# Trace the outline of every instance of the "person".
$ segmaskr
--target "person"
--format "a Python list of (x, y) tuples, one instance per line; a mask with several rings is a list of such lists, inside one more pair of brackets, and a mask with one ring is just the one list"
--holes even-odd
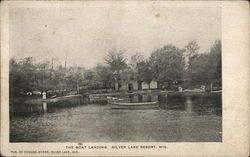
[(43, 91), (42, 96), (43, 99), (46, 99), (46, 93), (47, 92)]
[(182, 87), (179, 86), (178, 89), (179, 92), (182, 92), (183, 91)]

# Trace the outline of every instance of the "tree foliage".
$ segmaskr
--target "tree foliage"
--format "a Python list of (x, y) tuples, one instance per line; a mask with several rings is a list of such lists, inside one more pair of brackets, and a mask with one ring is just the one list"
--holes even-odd
[(27, 58), (22, 59), (19, 61), (15, 60), (17, 59), (12, 58), (9, 63), (10, 69), (10, 92), (12, 95), (16, 95), (25, 94), (26, 92), (39, 91), (46, 91), (50, 90), (54, 91), (59, 90), (76, 90), (76, 86), (78, 82), (78, 81), (82, 81), (83, 79), (84, 68), (80, 67), (70, 67), (67, 69), (63, 68), (61, 65), (57, 68), (52, 68), (52, 66), (50, 62), (49, 61), (45, 61), (41, 63), (35, 63), (33, 59), (34, 58), (29, 57)]
[(191, 75), (191, 80), (193, 84), (208, 84), (212, 82), (219, 82), (221, 85), (221, 41), (217, 40), (211, 48), (209, 52), (207, 53), (197, 54), (191, 57), (190, 60), (190, 65), (189, 69), (188, 69)]
[[(184, 50), (185, 50), (184, 54), (185, 62), (185, 69), (188, 69), (190, 65), (189, 61), (190, 59), (191, 58), (199, 53), (200, 46), (198, 44), (196, 40), (193, 40), (191, 41), (186, 45)], [(186, 75), (188, 73), (185, 73), (185, 77), (189, 77), (190, 76)]]
[(106, 63), (107, 63), (112, 71), (115, 72), (119, 73), (119, 72), (127, 67), (126, 61), (127, 59), (126, 60), (124, 53), (125, 55), (125, 51), (123, 50), (119, 50), (114, 49), (110, 50), (105, 58)]
[(133, 55), (132, 55), (130, 59), (130, 65), (129, 63), (130, 68), (134, 70), (135, 71), (139, 70), (137, 69), (138, 65), (139, 64), (143, 62), (144, 62), (145, 59), (144, 58), (142, 55), (143, 54), (137, 53)]
[(149, 61), (140, 61), (142, 62), (138, 63), (137, 68), (138, 66), (138, 75), (137, 80), (138, 78), (139, 82), (146, 82), (147, 84), (151, 84), (150, 83), (154, 78), (153, 72), (154, 73), (152, 66)]
[(107, 88), (105, 89), (113, 88), (114, 85), (113, 84), (114, 81), (113, 74), (110, 68), (106, 67), (107, 66), (97, 65), (97, 67), (95, 67), (95, 72), (96, 70), (98, 80), (101, 82), (102, 86), (102, 88)]
[(198, 52), (200, 48), (200, 47), (197, 42), (196, 40), (193, 40), (189, 42), (185, 47), (185, 51), (184, 55), (188, 57), (189, 58), (197, 54), (198, 54)]
[[(125, 55), (125, 51), (113, 49), (109, 51), (105, 59), (107, 66), (98, 64), (96, 67), (87, 70), (83, 67), (67, 67), (60, 65), (56, 67), (53, 66), (53, 62), (45, 61), (40, 63), (36, 63), (33, 58), (29, 57), (20, 60), (16, 60), (15, 58), (10, 59), (9, 65), (10, 77), (10, 92), (12, 95), (16, 95), (30, 91), (63, 90), (76, 90), (78, 85), (84, 89), (114, 89), (114, 83), (121, 80), (129, 82), (130, 78), (138, 82), (145, 82), (149, 84), (153, 80), (157, 81), (159, 85), (169, 88), (177, 82), (181, 80), (188, 80), (190, 87), (194, 85), (207, 85), (213, 82), (218, 82), (221, 86), (221, 41), (219, 40), (215, 41), (208, 53), (199, 53), (199, 46), (196, 41), (193, 40), (186, 46), (182, 49), (170, 44), (166, 45), (161, 48), (154, 50), (149, 57), (145, 59), (142, 55), (138, 53), (132, 56), (128, 65)], [(185, 69), (185, 58), (188, 57), (188, 62), (189, 66)]]
[(162, 84), (167, 83), (171, 86), (173, 82), (177, 81), (182, 79), (182, 75), (184, 70), (184, 65), (183, 50), (180, 49), (173, 45), (167, 45), (163, 47), (159, 49), (158, 49), (152, 53), (149, 59), (150, 64), (152, 67), (152, 73), (154, 77), (155, 78), (156, 78), (158, 82)]

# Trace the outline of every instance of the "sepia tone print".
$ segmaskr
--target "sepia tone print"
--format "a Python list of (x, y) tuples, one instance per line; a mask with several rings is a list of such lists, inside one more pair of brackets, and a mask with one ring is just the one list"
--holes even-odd
[(222, 58), (221, 25), (221, 7), (184, 7), (180, 8), (170, 7), (139, 7), (141, 8), (125, 7), (120, 8), (112, 7), (59, 8), (47, 7), (36, 8), (22, 7), (12, 7), (9, 11), (10, 46), (9, 71), (9, 105), (10, 119), (9, 138), (10, 142), (222, 142)]

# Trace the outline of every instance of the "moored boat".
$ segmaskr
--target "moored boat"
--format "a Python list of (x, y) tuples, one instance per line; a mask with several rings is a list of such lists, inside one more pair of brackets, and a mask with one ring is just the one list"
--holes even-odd
[(110, 102), (112, 110), (113, 109), (155, 109), (159, 107), (159, 105), (158, 101), (154, 101), (156, 102), (138, 102), (134, 103), (120, 102)]

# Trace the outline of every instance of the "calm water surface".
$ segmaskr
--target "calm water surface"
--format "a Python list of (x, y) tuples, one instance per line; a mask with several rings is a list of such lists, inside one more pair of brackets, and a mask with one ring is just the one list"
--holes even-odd
[[(161, 100), (159, 109), (145, 110), (112, 110), (109, 105), (91, 104), (84, 105), (74, 102), (68, 102), (60, 104), (46, 104), (25, 106), (20, 104), (16, 109), (18, 112), (12, 113), (10, 124), (10, 141), (13, 142), (130, 142), (216, 142), (222, 141), (222, 125), (221, 102), (221, 97), (197, 98), (177, 97), (179, 98), (168, 98), (168, 100)], [(145, 97), (150, 100), (159, 99), (159, 97)], [(139, 99), (133, 97), (132, 99)]]

